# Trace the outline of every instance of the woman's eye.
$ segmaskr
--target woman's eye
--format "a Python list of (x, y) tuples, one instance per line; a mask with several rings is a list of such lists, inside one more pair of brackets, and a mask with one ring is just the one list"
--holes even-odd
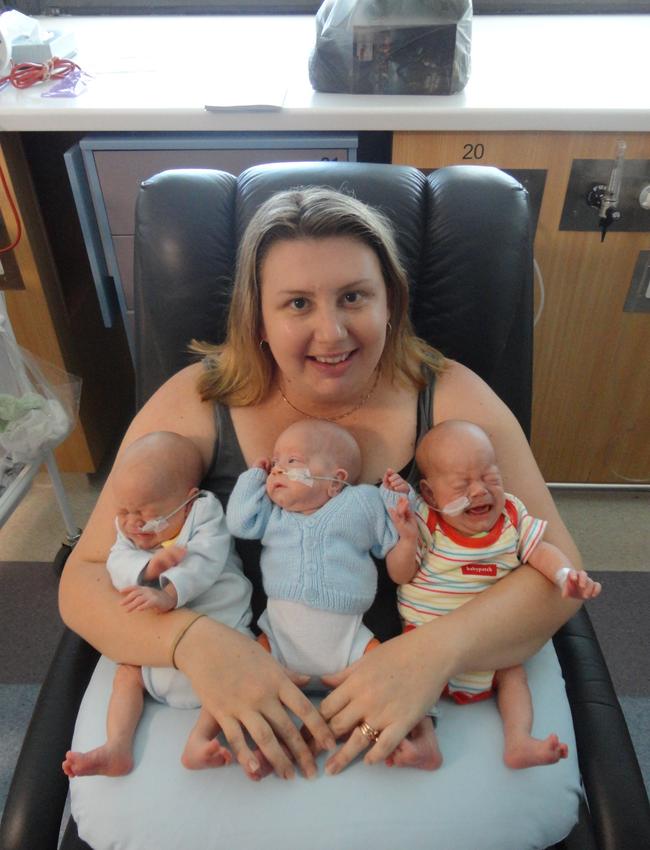
[(300, 311), (304, 309), (307, 305), (307, 300), (303, 297), (299, 297), (292, 299), (291, 304), (293, 308)]
[(354, 304), (361, 300), (361, 293), (356, 291), (352, 291), (345, 294), (344, 297), (345, 302), (349, 304)]

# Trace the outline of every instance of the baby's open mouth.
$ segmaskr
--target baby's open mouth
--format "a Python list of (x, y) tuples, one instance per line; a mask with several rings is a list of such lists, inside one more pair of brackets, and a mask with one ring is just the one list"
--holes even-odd
[(467, 509), (466, 513), (472, 516), (479, 516), (484, 515), (490, 512), (492, 506), (488, 504)]

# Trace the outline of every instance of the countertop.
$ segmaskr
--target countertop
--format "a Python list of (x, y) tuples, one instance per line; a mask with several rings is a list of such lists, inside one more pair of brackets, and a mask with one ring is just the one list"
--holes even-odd
[[(313, 16), (208, 16), (68, 17), (39, 18), (43, 29), (74, 33), (77, 46), (76, 62), (91, 75), (84, 93), (74, 98), (42, 98), (50, 83), (19, 91), (10, 86), (0, 92), (0, 131), (328, 131), (393, 130), (650, 131), (650, 15), (606, 15), (600, 16), (476, 16), (473, 21), (471, 78), (463, 92), (450, 96), (340, 95), (314, 92), (309, 83), (307, 61), (316, 34)], [(247, 109), (208, 112), (205, 104), (276, 99), (284, 100), (281, 108), (258, 111)]]

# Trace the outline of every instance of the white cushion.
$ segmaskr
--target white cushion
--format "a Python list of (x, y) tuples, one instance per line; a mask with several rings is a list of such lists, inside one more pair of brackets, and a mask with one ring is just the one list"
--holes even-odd
[[(551, 643), (526, 663), (535, 711), (534, 734), (542, 738), (554, 730), (569, 746), (569, 758), (554, 765), (518, 771), (507, 769), (502, 762), (503, 728), (494, 699), (463, 707), (442, 699), (437, 727), (444, 763), (436, 773), (356, 763), (336, 777), (327, 777), (322, 770), (324, 756), (319, 759), (320, 774), (315, 780), (282, 781), (271, 775), (259, 783), (250, 782), (236, 764), (220, 769), (191, 772), (183, 768), (179, 758), (198, 711), (172, 709), (147, 698), (135, 745), (135, 769), (123, 778), (88, 777), (71, 780), (71, 809), (81, 836), (94, 850), (194, 850), (369, 850), (529, 850), (551, 846), (567, 835), (576, 821), (581, 790), (571, 718), (559, 665)], [(88, 750), (104, 742), (106, 712), (115, 665), (101, 658), (79, 711), (73, 743), (74, 750)]]

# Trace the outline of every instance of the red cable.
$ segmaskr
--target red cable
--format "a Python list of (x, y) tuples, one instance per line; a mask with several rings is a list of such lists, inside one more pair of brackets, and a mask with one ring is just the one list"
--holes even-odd
[(7, 181), (2, 167), (0, 165), (0, 179), (16, 222), (16, 235), (14, 240), (12, 243), (5, 247), (0, 248), (0, 254), (13, 250), (19, 242), (22, 236), (22, 226), (20, 217), (15, 203), (11, 195)]
[(56, 57), (43, 64), (37, 63), (25, 62), (14, 65), (9, 74), (4, 77), (0, 78), (0, 85), (8, 80), (14, 87), (20, 89), (30, 87), (40, 82), (64, 77), (76, 69), (81, 70), (77, 64), (68, 59), (61, 59)]
[[(44, 81), (63, 78), (75, 70), (81, 70), (77, 64), (68, 59), (61, 59), (56, 57), (43, 64), (27, 62), (17, 64), (12, 67), (9, 74), (0, 78), (0, 85), (8, 81), (16, 88), (23, 89)], [(0, 254), (13, 250), (19, 242), (22, 236), (22, 226), (20, 216), (10, 192), (4, 172), (0, 166), (0, 178), (16, 223), (16, 236), (12, 243), (7, 246), (0, 248)]]

